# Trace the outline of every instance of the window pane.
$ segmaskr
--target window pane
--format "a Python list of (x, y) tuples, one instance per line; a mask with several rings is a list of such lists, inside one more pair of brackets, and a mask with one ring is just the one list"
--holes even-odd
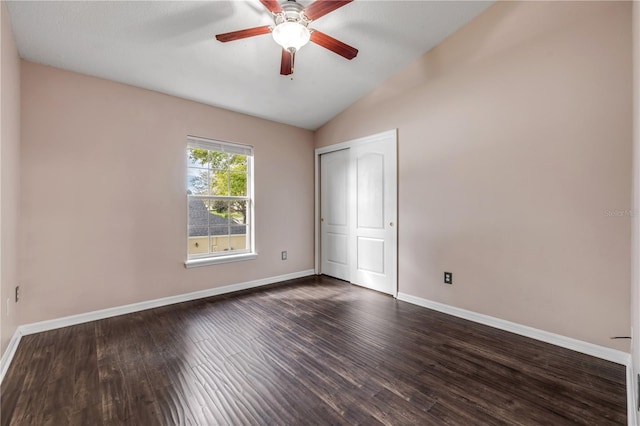
[(229, 243), (229, 238), (228, 234), (221, 235), (211, 236), (210, 241), (210, 252), (212, 253), (228, 251)]
[(204, 254), (208, 254), (209, 252), (208, 246), (209, 242), (209, 236), (203, 236), (201, 237), (189, 237), (188, 241), (189, 245), (189, 252), (188, 250), (189, 255)]
[(213, 226), (216, 225), (224, 225), (226, 226), (229, 222), (229, 202), (222, 200), (213, 200), (207, 200), (206, 204), (209, 214), (209, 225)]
[(211, 226), (209, 229), (211, 237), (211, 252), (225, 251), (229, 250), (229, 226)]
[(230, 195), (235, 196), (247, 196), (247, 179), (248, 161), (247, 156), (236, 154), (231, 156), (230, 163), (230, 174), (229, 179), (230, 191)]
[(192, 148), (188, 148), (187, 153), (188, 167), (204, 168), (206, 169), (211, 168), (210, 161), (210, 151), (204, 149)]
[(226, 171), (217, 170), (212, 172), (211, 179), (211, 194), (221, 196), (229, 196), (229, 173), (230, 172)]
[(188, 231), (188, 255), (207, 254), (209, 251), (209, 245), (208, 226), (189, 226)]
[[(202, 228), (207, 229), (209, 225), (209, 218), (210, 214), (208, 210), (207, 204), (204, 200), (195, 198), (189, 198), (188, 213), (189, 236), (197, 235), (192, 233), (192, 229), (198, 229)], [(198, 235), (207, 235), (206, 231), (204, 234), (197, 234)]]
[(230, 193), (231, 196), (247, 196), (247, 176), (246, 172), (236, 172), (232, 171), (229, 175)]
[(210, 173), (208, 170), (200, 169), (188, 168), (187, 186), (187, 194), (192, 195), (209, 195), (210, 179)]
[(230, 242), (231, 250), (243, 250), (248, 248), (247, 245), (247, 238), (246, 234), (234, 234), (232, 233), (229, 238)]
[(208, 237), (208, 227), (204, 226), (189, 226), (189, 237)]
[(247, 224), (247, 212), (248, 202), (243, 200), (241, 201), (233, 201), (229, 203), (229, 215), (232, 224)]
[(223, 238), (220, 238), (219, 241), (219, 250), (224, 252), (229, 251), (233, 249), (231, 246), (229, 238), (229, 236), (228, 235)]
[(248, 161), (247, 160), (247, 156), (238, 154), (235, 154), (230, 156), (230, 170), (237, 171), (242, 171), (246, 172), (247, 170)]
[(233, 225), (233, 223), (230, 227), (230, 236), (231, 244), (234, 250), (242, 250), (248, 248), (248, 226), (243, 224), (244, 225)]
[(224, 236), (229, 234), (229, 226), (225, 225), (213, 225), (209, 227), (209, 231), (211, 236)]
[(214, 170), (228, 170), (229, 158), (229, 154), (221, 152), (210, 151), (210, 168)]

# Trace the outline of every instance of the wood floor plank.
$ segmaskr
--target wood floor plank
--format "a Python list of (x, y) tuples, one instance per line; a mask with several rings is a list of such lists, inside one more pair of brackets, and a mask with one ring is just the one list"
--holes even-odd
[(104, 425), (103, 417), (102, 412), (102, 403), (83, 407), (72, 412), (69, 421), (68, 425), (90, 425), (99, 426)]
[(74, 344), (75, 350), (73, 363), (75, 364), (73, 393), (74, 403), (74, 411), (81, 411), (101, 403), (99, 389), (98, 365), (95, 332), (96, 322), (92, 322), (78, 325), (74, 333), (75, 340)]
[(327, 277), (308, 277), (267, 287), (158, 308), (23, 337), (1, 388), (0, 425), (148, 425), (270, 425), (274, 424), (431, 425), (525, 425), (554, 424), (612, 425), (626, 423), (625, 367), (613, 363), (416, 306)]
[(269, 396), (256, 393), (244, 376), (230, 364), (225, 362), (219, 362), (220, 369), (211, 365), (200, 365), (193, 368), (202, 386), (210, 400), (215, 404), (212, 411), (215, 416), (222, 419), (228, 424), (256, 424), (263, 416), (267, 416), (269, 407), (264, 399)]
[(74, 411), (73, 390), (73, 374), (68, 377), (61, 378), (56, 381), (48, 383), (42, 414), (42, 425), (62, 425), (70, 423)]
[[(29, 368), (24, 373), (24, 379), (20, 393), (16, 401), (13, 416), (8, 420), (10, 424), (41, 424), (43, 421), (43, 410), (47, 392), (48, 374), (53, 365), (54, 345), (49, 342), (37, 341), (33, 344), (37, 349), (33, 351), (29, 364)], [(25, 347), (25, 350), (32, 350)], [(21, 349), (19, 345), (18, 350)]]
[[(466, 372), (467, 376), (478, 382), (497, 389), (503, 392), (508, 392), (517, 397), (528, 400), (541, 406), (548, 405), (548, 392), (539, 390), (544, 388), (548, 382), (546, 378), (525, 373), (516, 368), (511, 367), (467, 353), (455, 350), (449, 346), (449, 352), (455, 355), (455, 363), (451, 362), (449, 366), (454, 365), (460, 371)], [(569, 417), (580, 420), (603, 424), (611, 420), (609, 415), (617, 409), (621, 412), (625, 409), (624, 405), (619, 405), (612, 410), (606, 400), (601, 398), (601, 393), (597, 388), (587, 393), (583, 389), (573, 386), (567, 381), (557, 381), (554, 387), (554, 397), (553, 404), (562, 408), (564, 413)], [(589, 407), (588, 413), (579, 407), (581, 403)], [(581, 401), (576, 401), (573, 397), (579, 393)]]

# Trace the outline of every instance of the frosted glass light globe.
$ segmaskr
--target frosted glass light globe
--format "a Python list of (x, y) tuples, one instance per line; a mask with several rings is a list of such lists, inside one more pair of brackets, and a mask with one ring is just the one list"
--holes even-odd
[(284, 22), (279, 24), (273, 29), (272, 34), (275, 41), (286, 50), (291, 51), (291, 50), (296, 51), (309, 42), (310, 38), (310, 32), (307, 27), (296, 22)]

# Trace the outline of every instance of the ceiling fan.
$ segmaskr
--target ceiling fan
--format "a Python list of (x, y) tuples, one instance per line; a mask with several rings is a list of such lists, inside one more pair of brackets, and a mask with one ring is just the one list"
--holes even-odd
[(216, 35), (216, 39), (222, 42), (226, 42), (271, 33), (274, 39), (282, 48), (281, 68), (280, 75), (293, 75), (295, 54), (299, 49), (310, 41), (315, 43), (349, 60), (353, 59), (358, 53), (357, 49), (308, 26), (313, 21), (349, 3), (354, 0), (316, 0), (305, 8), (294, 0), (288, 0), (280, 2), (273, 0), (259, 0), (273, 14), (275, 25), (267, 25)]

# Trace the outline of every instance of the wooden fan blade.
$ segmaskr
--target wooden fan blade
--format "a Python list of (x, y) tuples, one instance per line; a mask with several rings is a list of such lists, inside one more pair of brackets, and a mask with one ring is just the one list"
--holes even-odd
[(267, 34), (271, 32), (271, 27), (267, 25), (267, 26), (256, 27), (237, 31), (221, 34), (216, 35), (216, 39), (222, 42), (227, 42), (236, 40), (244, 38)]
[(283, 75), (289, 75), (293, 73), (293, 69), (294, 55), (285, 49), (282, 49), (281, 67), (280, 74)]
[(357, 56), (359, 50), (342, 42), (319, 31), (315, 30), (311, 33), (310, 40), (315, 43), (329, 50), (350, 60)]
[(315, 20), (353, 1), (354, 0), (316, 0), (308, 6), (303, 10), (304, 15), (310, 20)]
[(260, 0), (261, 3), (271, 12), (275, 14), (280, 13), (283, 11), (283, 10), (279, 2), (275, 0)]

